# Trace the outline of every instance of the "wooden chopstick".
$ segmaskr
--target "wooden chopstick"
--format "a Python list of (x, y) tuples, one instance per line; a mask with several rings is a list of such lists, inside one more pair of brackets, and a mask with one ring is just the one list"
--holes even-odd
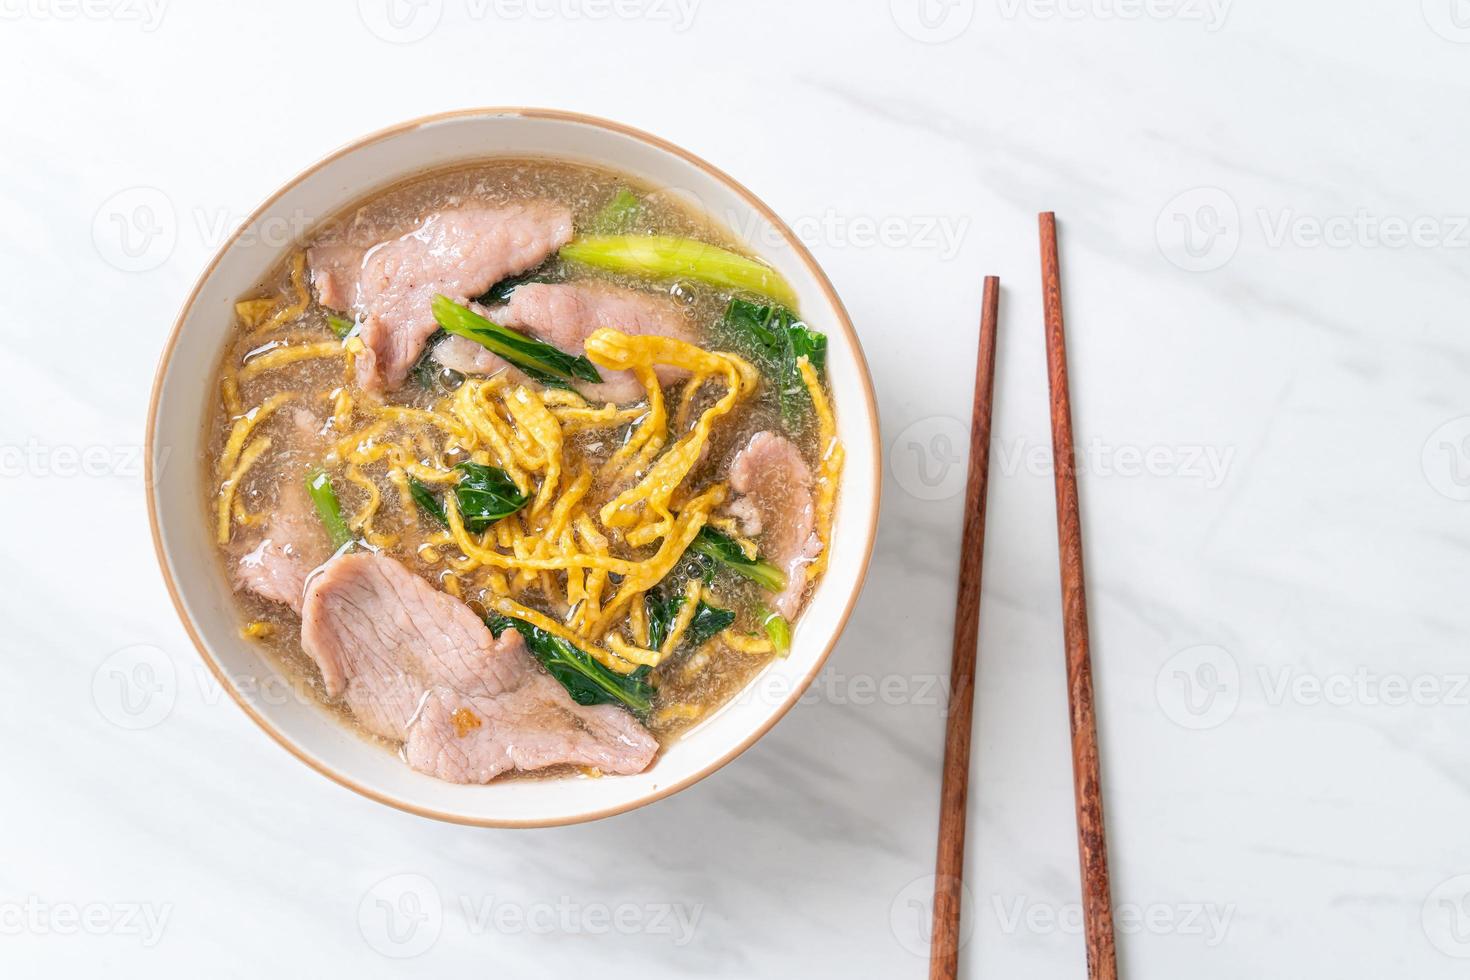
[(1093, 980), (1115, 980), (1117, 972), (1086, 605), (1079, 506), (1064, 333), (1060, 272), (1054, 212), (1039, 215), (1043, 289), (1062, 597), (1072, 745), (1076, 821), (1080, 858), (1085, 940), (1089, 977)]
[(930, 968), (930, 980), (952, 980), (956, 977), (960, 931), (970, 750), (981, 581), (1000, 279), (993, 276), (985, 278), (970, 437), (970, 448), (954, 632), (936, 864)]

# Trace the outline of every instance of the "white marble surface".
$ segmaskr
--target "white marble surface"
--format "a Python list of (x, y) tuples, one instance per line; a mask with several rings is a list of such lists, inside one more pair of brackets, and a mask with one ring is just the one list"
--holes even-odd
[[(394, 29), (377, 0), (325, 4), (0, 0), (0, 210), (3, 514), (0, 973), (17, 976), (297, 975), (309, 971), (497, 976), (921, 977), (943, 714), (934, 679), (946, 674), (965, 424), (981, 274), (1005, 278), (970, 831), (971, 977), (1082, 977), (1034, 217), (1052, 208), (1061, 215), (1078, 436), (1091, 455), (1083, 483), (1098, 689), (1122, 964), (1128, 977), (1463, 977), (1470, 952), (1470, 695), (1465, 657), (1470, 502), (1470, 230), (1466, 230), (1470, 12), (1463, 0), (1151, 0), (949, 0), (846, 3), (432, 0)], [(209, 683), (165, 596), (148, 540), (138, 453), (155, 357), (188, 286), (231, 224), (300, 167), (363, 132), (419, 114), (478, 104), (539, 104), (603, 114), (662, 134), (732, 171), (805, 233), (851, 310), (875, 370), (890, 457), (878, 554), (863, 602), (810, 702), (718, 776), (644, 811), (570, 829), (500, 833), (437, 824), (380, 807), (326, 781), (279, 750)], [(157, 649), (164, 693), (140, 730), (120, 728), (116, 666), (136, 644)], [(423, 894), (419, 932), (387, 934), (380, 898)]]

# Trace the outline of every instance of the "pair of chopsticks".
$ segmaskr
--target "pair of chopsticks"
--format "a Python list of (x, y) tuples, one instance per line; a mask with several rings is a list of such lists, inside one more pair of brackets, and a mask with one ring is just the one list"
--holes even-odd
[[(1090, 980), (1116, 980), (1116, 964), (1084, 582), (1081, 533), (1065, 344), (1055, 214), (1048, 212), (1039, 215), (1046, 340), (1074, 783), (1088, 973)], [(999, 278), (985, 279), (970, 441), (970, 455), (955, 623), (934, 894), (930, 980), (953, 980), (957, 974), (970, 750), (999, 296)]]

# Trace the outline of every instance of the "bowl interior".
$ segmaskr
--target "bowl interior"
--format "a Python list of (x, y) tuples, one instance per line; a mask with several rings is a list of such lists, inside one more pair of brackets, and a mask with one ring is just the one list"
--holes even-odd
[[(382, 802), (443, 819), (491, 825), (549, 825), (606, 816), (666, 795), (716, 769), (754, 741), (793, 704), (823, 663), (856, 600), (874, 541), (878, 491), (877, 419), (868, 371), (846, 313), (810, 255), (766, 207), (708, 165), (645, 134), (584, 117), (532, 110), (484, 110), (417, 121), (364, 139), (313, 167), (264, 204), (222, 249), (196, 285), (164, 354), (150, 410), (150, 507), (161, 564), (177, 607), (206, 662), (247, 711), (284, 746), (328, 776)], [(205, 518), (204, 418), (211, 402), (216, 360), (233, 325), (233, 303), (295, 245), (300, 232), (372, 191), (429, 169), (504, 155), (553, 157), (607, 166), (689, 195), (780, 270), (797, 291), (805, 317), (829, 336), (829, 368), (840, 435), (848, 454), (835, 520), (829, 570), (795, 629), (790, 655), (773, 663), (726, 705), (665, 750), (647, 772), (635, 776), (498, 781), (484, 787), (447, 784), (413, 771), (392, 754), (358, 736), (282, 680), (276, 667), (238, 632), (238, 617)]]

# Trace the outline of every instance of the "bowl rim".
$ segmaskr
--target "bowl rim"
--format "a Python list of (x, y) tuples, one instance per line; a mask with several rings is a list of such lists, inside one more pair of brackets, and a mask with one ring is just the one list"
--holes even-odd
[[(882, 450), (877, 400), (867, 359), (846, 309), (831, 282), (803, 242), (775, 212), (740, 182), (692, 152), (651, 133), (605, 118), (574, 111), (522, 106), (492, 106), (459, 109), (419, 116), (369, 133), (334, 149), (280, 184), (220, 245), (198, 276), (181, 306), (158, 360), (148, 402), (144, 450), (144, 477), (148, 517), (155, 556), (176, 613), (202, 661), (233, 700), (257, 726), (294, 757), (333, 782), (375, 802), (422, 817), (459, 825), (501, 828), (531, 828), (564, 826), (597, 820), (634, 810), (672, 795), (700, 781), (727, 765), (770, 731), (802, 697), (826, 663), (847, 626), (866, 583), (875, 546), (882, 489)], [(696, 772), (638, 798), (593, 811), (548, 819), (505, 819), (478, 817), (433, 809), (375, 791), (298, 748), (296, 744), (250, 704), (216, 662), (186, 608), (163, 546), (154, 476), (155, 447), (159, 403), (166, 374), (185, 323), (207, 281), (247, 229), (253, 226), (282, 196), (321, 168), (360, 149), (423, 126), (462, 118), (512, 116), (583, 125), (637, 140), (675, 156), (726, 186), (776, 230), (810, 273), (837, 316), (837, 326), (850, 344), (860, 373), (858, 380), (868, 408), (873, 456), (873, 495), (868, 521), (869, 529), (856, 582), (822, 652), (786, 696), (748, 737), (721, 753)]]

